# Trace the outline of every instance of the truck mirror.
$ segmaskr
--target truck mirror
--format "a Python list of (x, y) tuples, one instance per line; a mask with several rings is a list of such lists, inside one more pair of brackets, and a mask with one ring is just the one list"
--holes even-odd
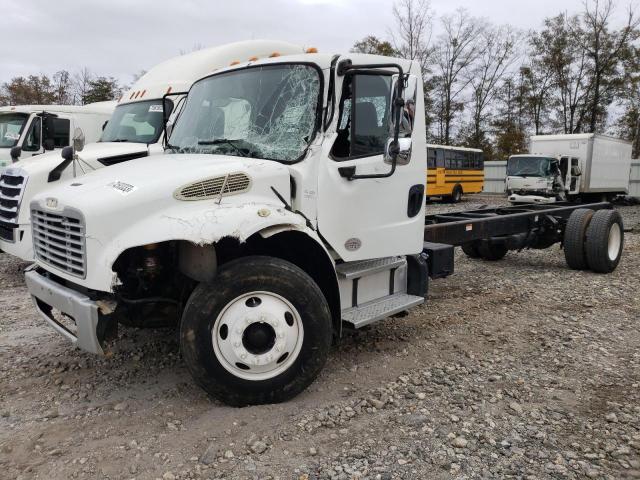
[(384, 158), (386, 163), (392, 164), (395, 158), (396, 165), (407, 165), (410, 161), (412, 150), (412, 142), (411, 138), (403, 137), (405, 138), (398, 138), (397, 142), (392, 138), (388, 139), (385, 148)]
[(85, 136), (82, 129), (78, 127), (76, 127), (74, 131), (73, 138), (73, 147), (74, 151), (79, 152), (83, 150), (85, 143)]
[(574, 176), (581, 176), (582, 174), (580, 166), (572, 166), (571, 169), (571, 175)]
[(22, 153), (22, 148), (19, 146), (15, 146), (10, 150), (10, 154), (12, 161), (13, 162), (17, 162), (19, 159)]
[(72, 146), (67, 146), (62, 149), (61, 154), (62, 158), (67, 161), (69, 161), (69, 162), (73, 160), (74, 152), (74, 150)]
[[(400, 118), (400, 122), (399, 137), (407, 137), (411, 136), (413, 130), (415, 118), (418, 82), (416, 75), (405, 75), (402, 80), (403, 84), (402, 103), (402, 112)], [(392, 107), (391, 116), (392, 121), (391, 130), (393, 133), (395, 127), (394, 122), (396, 117), (395, 112), (396, 104), (395, 100), (397, 96), (398, 81), (399, 75), (394, 75), (392, 80), (391, 103)]]

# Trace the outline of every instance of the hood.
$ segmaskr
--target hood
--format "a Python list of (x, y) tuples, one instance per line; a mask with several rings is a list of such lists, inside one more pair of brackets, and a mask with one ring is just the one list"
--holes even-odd
[(130, 160), (144, 157), (149, 154), (149, 146), (143, 143), (123, 142), (97, 142), (85, 146), (83, 150), (78, 153), (79, 160), (87, 163), (96, 169), (106, 166), (110, 166)]
[[(289, 172), (286, 166), (273, 161), (218, 155), (184, 154), (160, 154), (138, 159), (134, 162), (127, 162), (91, 172), (79, 178), (64, 181), (34, 197), (33, 201), (38, 202), (41, 207), (48, 208), (53, 204), (57, 204), (59, 209), (71, 207), (82, 212), (86, 219), (88, 228), (90, 220), (97, 221), (104, 215), (111, 217), (119, 212), (129, 221), (134, 221), (134, 217), (142, 217), (150, 212), (173, 208), (177, 204), (184, 205), (201, 203), (197, 201), (179, 201), (173, 197), (177, 189), (192, 183), (232, 173), (245, 173), (250, 179), (251, 185), (250, 190), (274, 197), (269, 185), (289, 185)], [(223, 197), (223, 205), (240, 196)], [(46, 199), (56, 199), (52, 203)], [(213, 200), (205, 200), (211, 204)]]

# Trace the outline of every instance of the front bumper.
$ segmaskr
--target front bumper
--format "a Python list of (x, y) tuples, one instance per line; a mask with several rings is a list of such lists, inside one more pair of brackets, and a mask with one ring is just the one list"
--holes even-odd
[[(74, 345), (90, 353), (104, 355), (97, 331), (100, 317), (98, 304), (87, 296), (72, 289), (61, 285), (37, 272), (34, 266), (28, 268), (25, 274), (25, 279), (28, 290), (41, 317), (60, 334), (67, 338)], [(75, 332), (65, 326), (53, 316), (52, 308), (71, 318), (75, 324)]]
[(511, 194), (508, 198), (509, 202), (514, 203), (543, 203), (541, 204), (555, 203), (557, 198), (553, 197), (547, 197), (536, 195), (529, 195)]

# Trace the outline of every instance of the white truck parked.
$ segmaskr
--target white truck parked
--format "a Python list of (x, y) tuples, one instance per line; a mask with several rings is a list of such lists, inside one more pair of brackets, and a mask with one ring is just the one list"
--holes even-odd
[[(99, 142), (85, 145), (83, 141), (77, 142), (76, 152), (67, 151), (62, 159), (59, 153), (38, 157), (38, 161), (22, 161), (3, 172), (0, 182), (0, 250), (28, 261), (33, 260), (33, 249), (30, 231), (29, 204), (34, 195), (48, 188), (57, 181), (78, 177), (90, 171), (143, 157), (163, 151), (165, 115), (172, 123), (178, 114), (186, 93), (193, 82), (216, 69), (223, 68), (236, 61), (303, 52), (303, 47), (284, 42), (256, 40), (233, 43), (200, 50), (162, 62), (148, 71), (123, 95), (105, 129)], [(96, 142), (99, 137), (85, 132), (85, 142)]]
[(585, 201), (600, 199), (609, 200), (620, 194), (628, 194), (632, 147), (631, 143), (620, 139), (598, 134), (573, 134), (571, 135), (543, 135), (531, 137), (530, 154), (513, 155), (508, 160), (507, 165), (506, 188), (509, 201), (513, 203), (552, 203), (558, 201), (569, 201), (579, 199)]
[(87, 141), (94, 142), (100, 138), (104, 126), (111, 116), (117, 102), (98, 102), (81, 106), (63, 105), (29, 105), (0, 107), (0, 168), (6, 167), (22, 158), (29, 158), (53, 151), (58, 151), (67, 146), (71, 145), (73, 133), (76, 128), (81, 128)]
[[(212, 395), (232, 405), (279, 402), (296, 396), (316, 378), (327, 358), (332, 339), (340, 336), (343, 327), (359, 328), (424, 303), (429, 279), (452, 274), (454, 246), (463, 246), (469, 255), (497, 261), (511, 249), (543, 248), (563, 239), (571, 248), (570, 267), (612, 272), (620, 260), (623, 232), (620, 217), (606, 202), (582, 208), (573, 206), (485, 210), (424, 217), (426, 133), (420, 66), (416, 61), (351, 53), (343, 55), (307, 54), (251, 62), (220, 70), (194, 84), (169, 140), (166, 153), (116, 165), (61, 184), (35, 197), (31, 203), (36, 262), (24, 276), (41, 318), (74, 344), (96, 355), (106, 353), (117, 336), (118, 323), (146, 326), (167, 322), (179, 325), (181, 353), (196, 382)], [(406, 105), (415, 105), (414, 122), (402, 122)]]

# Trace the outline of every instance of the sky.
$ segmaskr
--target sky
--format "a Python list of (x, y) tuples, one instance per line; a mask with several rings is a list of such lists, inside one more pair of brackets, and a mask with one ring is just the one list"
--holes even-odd
[[(122, 83), (130, 83), (134, 74), (197, 46), (207, 47), (246, 39), (264, 39), (281, 40), (317, 48), (322, 52), (347, 52), (357, 40), (371, 34), (387, 40), (393, 25), (392, 0), (183, 0), (177, 1), (153, 0), (1, 0), (0, 30), (4, 39), (0, 44), (0, 83), (18, 75), (51, 74), (62, 69), (74, 72), (86, 67), (95, 74), (117, 77)], [(524, 30), (539, 28), (544, 18), (566, 11), (572, 13), (582, 10), (582, 0), (431, 0), (432, 8), (436, 15), (450, 14), (459, 8), (466, 8), (471, 15), (486, 18), (496, 24), (509, 24)]]

